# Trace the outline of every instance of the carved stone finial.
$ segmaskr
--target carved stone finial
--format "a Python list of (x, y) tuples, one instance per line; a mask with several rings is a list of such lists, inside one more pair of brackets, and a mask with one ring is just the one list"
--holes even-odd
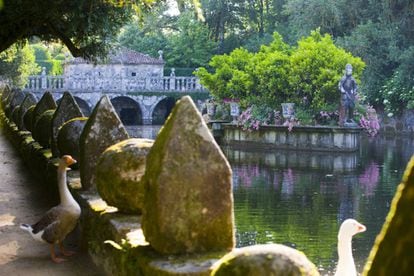
[(163, 51), (161, 50), (158, 51), (159, 57), (160, 58), (158, 59), (163, 60)]

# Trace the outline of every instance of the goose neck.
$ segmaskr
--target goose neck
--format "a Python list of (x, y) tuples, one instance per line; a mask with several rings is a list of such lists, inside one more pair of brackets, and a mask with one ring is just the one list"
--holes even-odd
[(67, 185), (66, 170), (67, 169), (65, 166), (59, 165), (58, 170), (58, 186), (60, 198), (60, 204), (63, 205), (73, 205), (75, 201), (76, 202), (71, 194)]

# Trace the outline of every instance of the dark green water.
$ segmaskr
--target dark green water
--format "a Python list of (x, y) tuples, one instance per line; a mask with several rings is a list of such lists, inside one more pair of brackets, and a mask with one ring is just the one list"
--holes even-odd
[[(358, 271), (361, 271), (376, 237), (380, 230), (388, 211), (397, 186), (400, 181), (406, 165), (414, 151), (414, 141), (407, 138), (390, 138), (378, 137), (373, 140), (363, 139), (360, 151), (346, 154), (304, 152), (276, 150), (249, 150), (227, 147), (223, 149), (233, 168), (233, 183), (237, 246), (239, 247), (256, 244), (271, 243), (282, 243), (302, 251), (316, 264), (323, 275), (333, 274), (337, 259), (336, 247), (338, 230), (341, 222), (347, 218), (354, 218), (367, 226), (367, 231), (355, 236), (353, 242), (354, 256)], [(154, 137), (160, 127), (144, 127), (143, 131), (135, 128), (132, 135), (136, 137)]]
[(241, 149), (223, 148), (233, 167), (233, 183), (238, 247), (261, 243), (282, 243), (303, 251), (318, 267), (322, 274), (328, 275), (334, 272), (337, 259), (336, 247), (338, 230), (341, 222), (347, 218), (354, 218), (367, 226), (367, 231), (355, 236), (353, 242), (354, 256), (358, 271), (361, 271), (376, 237), (380, 230), (388, 211), (397, 186), (400, 181), (406, 165), (414, 151), (414, 142), (409, 139), (395, 138), (391, 139), (377, 138), (371, 141), (364, 139), (360, 151), (352, 154), (318, 154), (309, 152), (275, 151), (248, 151)]

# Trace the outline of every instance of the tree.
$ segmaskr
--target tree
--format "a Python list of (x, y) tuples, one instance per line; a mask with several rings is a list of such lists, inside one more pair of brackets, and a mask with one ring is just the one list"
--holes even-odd
[(338, 82), (341, 78), (346, 64), (351, 63), (354, 68), (354, 76), (358, 81), (365, 65), (362, 61), (344, 50), (335, 46), (330, 34), (322, 35), (319, 30), (311, 31), (311, 35), (300, 40), (297, 47), (293, 47), (283, 42), (282, 37), (275, 32), (273, 42), (268, 46), (263, 46), (258, 53), (251, 53), (242, 48), (236, 49), (228, 55), (218, 55), (213, 57), (209, 65), (215, 70), (212, 74), (202, 67), (197, 74), (202, 82), (216, 98), (239, 98), (242, 104), (246, 105), (254, 103), (260, 105), (274, 107), (285, 101), (294, 102), (299, 106), (311, 112), (317, 112), (324, 109), (329, 105), (337, 105), (339, 101)]
[(59, 40), (64, 43), (73, 55), (88, 58), (93, 58), (106, 53), (110, 45), (107, 43), (118, 33), (121, 26), (125, 24), (131, 17), (132, 8), (143, 11), (147, 9), (155, 0), (136, 1), (96, 0), (76, 0), (72, 1), (54, 0), (48, 0), (36, 1), (35, 5), (33, 1), (25, 0), (18, 1), (10, 0), (4, 0), (4, 5), (0, 12), (0, 52), (5, 50), (15, 43), (36, 36), (45, 41), (54, 41)]
[(0, 75), (5, 78), (11, 81), (13, 85), (19, 87), (23, 87), (26, 83), (29, 75), (38, 73), (40, 69), (35, 62), (35, 57), (33, 49), (27, 45), (23, 47), (17, 46), (19, 45), (14, 45), (7, 50), (0, 53)]
[(202, 66), (208, 63), (216, 49), (216, 43), (210, 40), (207, 27), (201, 22), (195, 19), (193, 15), (187, 12), (183, 14), (179, 17), (176, 25), (177, 31), (172, 33), (168, 38), (169, 45), (165, 55), (171, 65), (178, 67), (190, 67), (194, 68)]

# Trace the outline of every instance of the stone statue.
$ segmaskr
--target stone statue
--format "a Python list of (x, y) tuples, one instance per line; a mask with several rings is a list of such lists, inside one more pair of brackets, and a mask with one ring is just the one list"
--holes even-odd
[(344, 118), (341, 118), (341, 122), (344, 122), (344, 125), (347, 126), (356, 125), (353, 119), (353, 115), (355, 106), (355, 102), (357, 93), (357, 84), (355, 80), (352, 76), (352, 64), (347, 64), (345, 68), (345, 75), (341, 79), (338, 86), (341, 93), (341, 108)]

